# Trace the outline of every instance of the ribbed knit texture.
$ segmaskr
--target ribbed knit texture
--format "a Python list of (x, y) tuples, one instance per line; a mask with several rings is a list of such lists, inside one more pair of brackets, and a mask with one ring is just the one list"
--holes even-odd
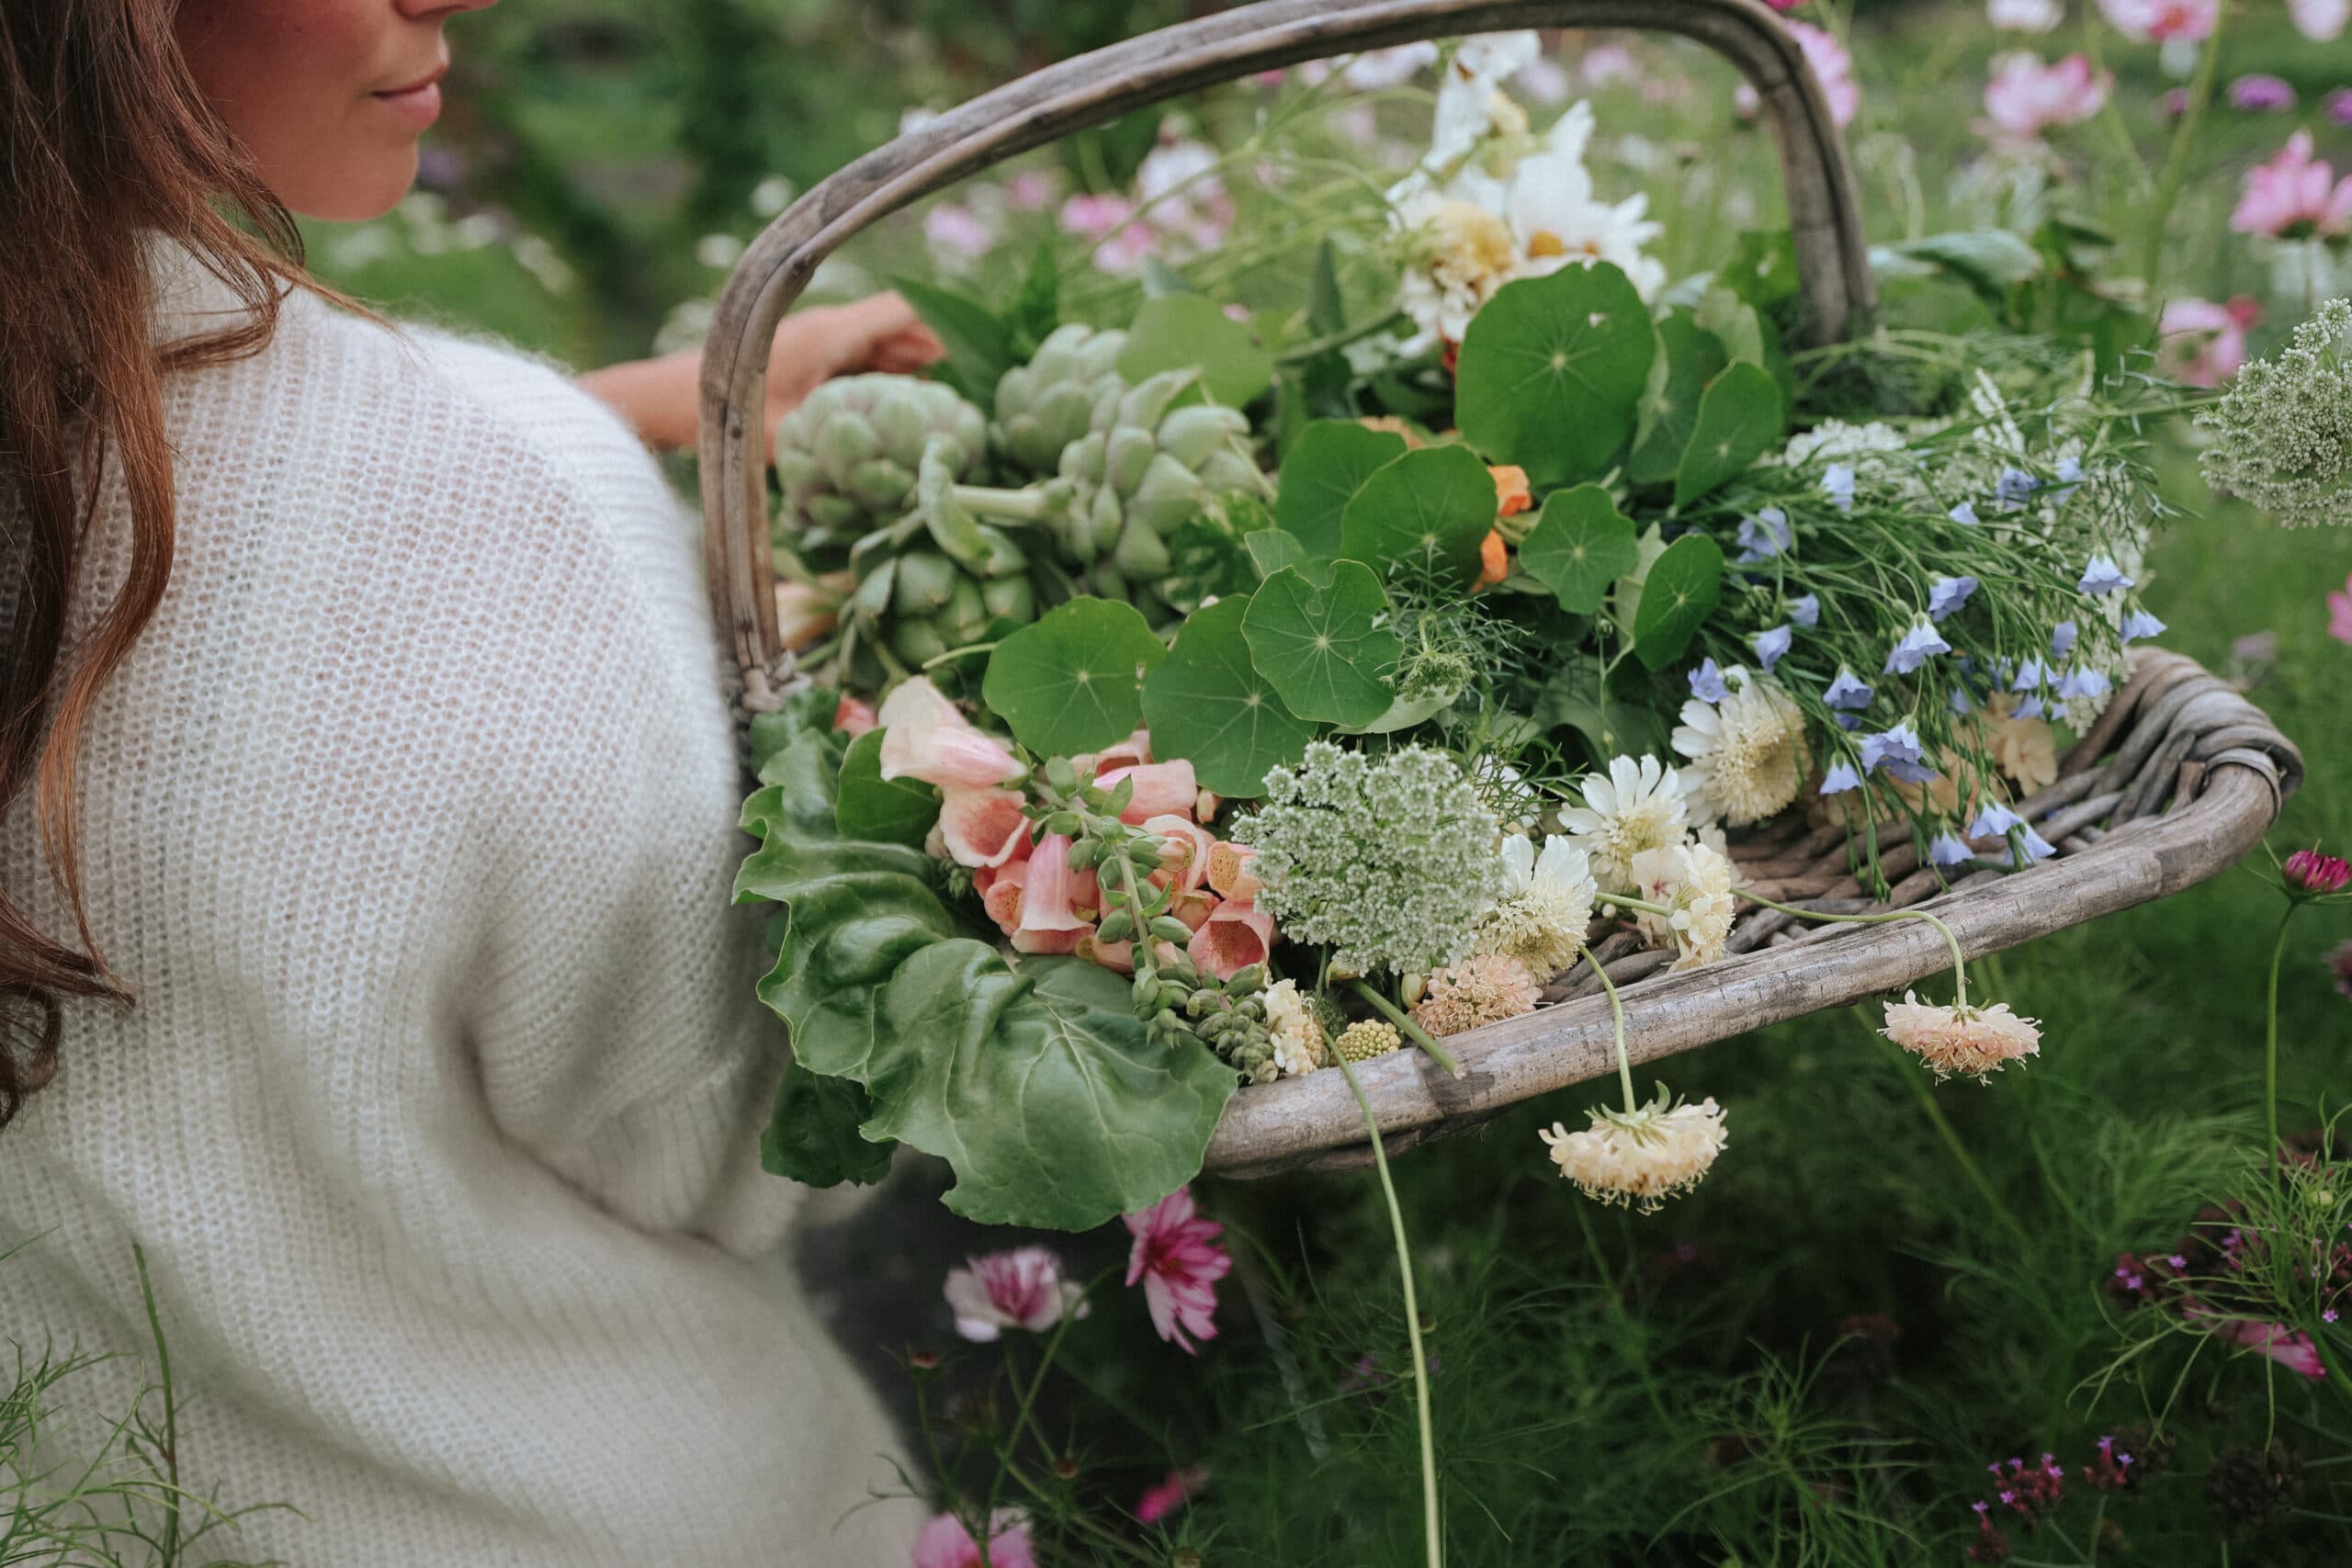
[[(84, 862), (92, 926), (135, 1007), (69, 1006), (59, 1078), (0, 1137), (0, 1244), (50, 1233), (0, 1269), (0, 1337), (135, 1351), (146, 1339), (130, 1244), (147, 1249), (180, 1386), (185, 1478), (234, 1504), (288, 1502), (211, 1550), (311, 1568), (902, 1564), (913, 1524), (900, 1505), (841, 1515), (889, 1476), (886, 1420), (804, 1304), (775, 1251), (806, 1194), (757, 1170), (757, 1139), (783, 1062), (779, 1026), (756, 1002), (761, 914), (729, 908), (740, 784), (689, 525), (640, 446), (613, 416), (552, 369), (509, 352), (410, 329), (398, 335), (298, 295), (260, 355), (176, 378), (166, 392), (180, 495), (176, 558), (164, 608), (97, 705), (80, 765)], [(8, 886), (66, 932), (21, 805), (0, 838)], [(128, 561), (126, 506), (109, 495), (74, 626), (85, 627)], [(193, 331), (219, 293), (181, 275), (161, 333)], [(130, 1401), (137, 1370), (120, 1363), (81, 1383), (84, 1398)]]

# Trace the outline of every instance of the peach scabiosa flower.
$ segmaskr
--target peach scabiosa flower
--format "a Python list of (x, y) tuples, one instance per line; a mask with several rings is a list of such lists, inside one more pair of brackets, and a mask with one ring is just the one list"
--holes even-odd
[(1524, 963), (1502, 954), (1472, 955), (1459, 964), (1434, 971), (1429, 977), (1427, 993), (1413, 1012), (1413, 1021), (1432, 1035), (1450, 1035), (1532, 1011), (1540, 996), (1540, 986)]
[(1559, 1122), (1539, 1134), (1563, 1175), (1595, 1201), (1628, 1206), (1645, 1213), (1657, 1212), (1665, 1200), (1691, 1190), (1704, 1177), (1727, 1143), (1724, 1112), (1712, 1097), (1696, 1103), (1674, 1104), (1663, 1085), (1649, 1104), (1624, 1111), (1591, 1109), (1588, 1129), (1571, 1133)]
[(1973, 1076), (1984, 1082), (1991, 1072), (2039, 1053), (2040, 1021), (2017, 1017), (2005, 1002), (1979, 1009), (1962, 1000), (1947, 1006), (1921, 1003), (1907, 990), (1902, 1002), (1884, 1004), (1885, 1024), (1881, 1034), (1923, 1059), (1940, 1080), (1956, 1074)]

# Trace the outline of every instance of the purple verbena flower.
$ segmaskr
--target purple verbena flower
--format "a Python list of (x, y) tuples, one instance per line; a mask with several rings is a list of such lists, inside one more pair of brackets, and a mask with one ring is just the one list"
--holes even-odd
[(2296, 101), (2295, 92), (2288, 82), (2278, 76), (2257, 73), (2241, 76), (2230, 84), (2229, 99), (2233, 108), (2246, 112), (2276, 112), (2293, 108)]

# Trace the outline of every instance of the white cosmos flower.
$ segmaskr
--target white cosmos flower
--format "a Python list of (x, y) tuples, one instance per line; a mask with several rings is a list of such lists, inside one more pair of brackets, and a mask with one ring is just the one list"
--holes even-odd
[(1539, 983), (1548, 982), (1570, 966), (1576, 958), (1598, 894), (1586, 852), (1560, 835), (1547, 835), (1540, 855), (1527, 837), (1507, 837), (1499, 852), (1504, 871), (1504, 891), (1494, 908), (1481, 920), (1473, 953), (1510, 957), (1523, 964)]
[(1722, 671), (1728, 694), (1719, 705), (1692, 698), (1685, 703), (1671, 739), (1675, 750), (1691, 761), (1682, 773), (1685, 788), (1696, 814), (1737, 827), (1765, 819), (1794, 802), (1801, 784), (1803, 722), (1801, 711), (1776, 681), (1734, 667)]

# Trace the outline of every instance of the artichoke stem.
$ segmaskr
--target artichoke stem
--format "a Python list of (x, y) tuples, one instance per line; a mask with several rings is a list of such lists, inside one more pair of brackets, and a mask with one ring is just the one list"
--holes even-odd
[(1034, 489), (1007, 489), (956, 484), (950, 489), (954, 499), (977, 514), (999, 523), (1033, 524), (1046, 521), (1051, 513), (1045, 493)]

